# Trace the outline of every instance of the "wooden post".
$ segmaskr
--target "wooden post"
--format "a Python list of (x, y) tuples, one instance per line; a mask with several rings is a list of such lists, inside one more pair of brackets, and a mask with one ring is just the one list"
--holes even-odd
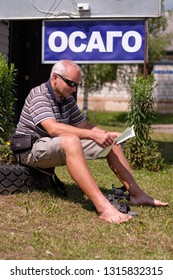
[(147, 62), (148, 60), (148, 19), (145, 19), (145, 34), (144, 41), (145, 39), (144, 46), (144, 68), (143, 70), (144, 78), (147, 78), (148, 72)]

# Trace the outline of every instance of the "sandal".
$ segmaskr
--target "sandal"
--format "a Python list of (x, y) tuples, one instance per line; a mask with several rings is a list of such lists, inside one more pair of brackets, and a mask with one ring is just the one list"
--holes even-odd
[(107, 198), (112, 205), (114, 205), (116, 209), (125, 214), (126, 214), (130, 211), (130, 207), (126, 204), (120, 203), (112, 196), (114, 195), (109, 194), (107, 197)]
[(124, 193), (127, 191), (125, 187), (123, 186), (119, 188), (116, 188), (113, 184), (112, 186), (112, 192), (111, 192), (114, 197), (114, 198), (119, 200), (124, 199), (129, 201), (130, 200), (130, 196), (127, 194)]
[(129, 205), (126, 204), (128, 203), (122, 202), (120, 201), (124, 200), (128, 200), (128, 202), (130, 198), (129, 195), (125, 194), (126, 190), (127, 189), (123, 186), (120, 188), (116, 188), (113, 184), (112, 189), (112, 193), (107, 195), (106, 197), (113, 206), (119, 211), (125, 214), (132, 215), (130, 216), (134, 216), (138, 215), (137, 212), (131, 211)]

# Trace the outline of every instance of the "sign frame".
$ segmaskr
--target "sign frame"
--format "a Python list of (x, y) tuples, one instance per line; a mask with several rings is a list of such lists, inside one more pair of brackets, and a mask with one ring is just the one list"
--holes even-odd
[[(79, 64), (103, 64), (107, 63), (122, 64), (136, 64), (145, 63), (148, 56), (147, 35), (148, 34), (147, 29), (146, 19), (137, 18), (135, 19), (91, 19), (67, 20), (46, 20), (42, 22), (42, 64), (52, 64), (56, 63), (59, 59), (70, 59), (74, 61)], [(119, 55), (122, 56), (122, 59), (115, 59), (118, 54), (105, 52), (105, 51), (101, 54), (102, 58), (97, 59), (98, 52), (94, 49), (94, 59), (88, 58), (81, 59), (82, 55), (78, 54), (79, 59), (70, 55), (69, 53), (60, 54), (55, 52), (55, 57), (56, 58), (52, 59), (53, 55), (48, 53), (48, 49), (46, 49), (48, 46), (48, 37), (51, 33), (51, 29), (55, 32), (58, 25), (58, 33), (64, 32), (64, 34), (68, 36), (70, 33), (69, 29), (74, 32), (78, 32), (75, 30), (79, 30), (79, 26), (81, 25), (81, 30), (86, 32), (86, 40), (88, 39), (87, 35), (91, 36), (93, 30), (95, 30), (95, 26), (96, 24), (99, 31), (100, 29), (102, 33), (100, 37), (104, 38), (108, 30), (106, 30), (106, 23), (110, 28), (114, 28), (113, 24), (117, 24), (117, 28), (123, 29), (122, 36), (123, 39), (124, 34), (127, 34), (129, 29), (133, 27), (133, 30), (141, 35), (142, 41), (141, 49), (138, 55), (140, 54), (140, 58), (135, 58), (135, 55), (130, 54), (130, 58), (124, 59), (126, 53), (128, 54), (128, 52), (125, 52), (120, 44), (121, 36), (111, 39), (119, 42)], [(113, 58), (105, 59), (103, 58), (103, 54), (106, 54), (106, 56), (112, 55)], [(122, 32), (118, 30), (114, 32)], [(89, 30), (87, 34), (87, 28)], [(92, 55), (88, 56), (91, 57)], [(134, 45), (134, 39), (133, 42)], [(57, 43), (60, 44), (60, 42)], [(56, 49), (56, 43), (55, 46)]]

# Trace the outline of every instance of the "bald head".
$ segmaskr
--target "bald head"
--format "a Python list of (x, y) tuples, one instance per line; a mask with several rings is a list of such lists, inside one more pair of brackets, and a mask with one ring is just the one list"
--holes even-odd
[(70, 60), (61, 60), (59, 61), (53, 65), (50, 75), (50, 79), (53, 75), (53, 73), (55, 73), (59, 74), (63, 76), (66, 76), (67, 72), (70, 71), (75, 71), (79, 73), (81, 77), (81, 69), (74, 61)]

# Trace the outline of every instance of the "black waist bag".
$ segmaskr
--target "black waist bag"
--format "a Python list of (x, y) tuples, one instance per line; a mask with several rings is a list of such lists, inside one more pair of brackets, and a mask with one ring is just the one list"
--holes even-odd
[(20, 153), (24, 152), (28, 150), (31, 150), (33, 144), (38, 138), (38, 137), (31, 135), (15, 134), (11, 136), (10, 146), (11, 150), (15, 153)]

